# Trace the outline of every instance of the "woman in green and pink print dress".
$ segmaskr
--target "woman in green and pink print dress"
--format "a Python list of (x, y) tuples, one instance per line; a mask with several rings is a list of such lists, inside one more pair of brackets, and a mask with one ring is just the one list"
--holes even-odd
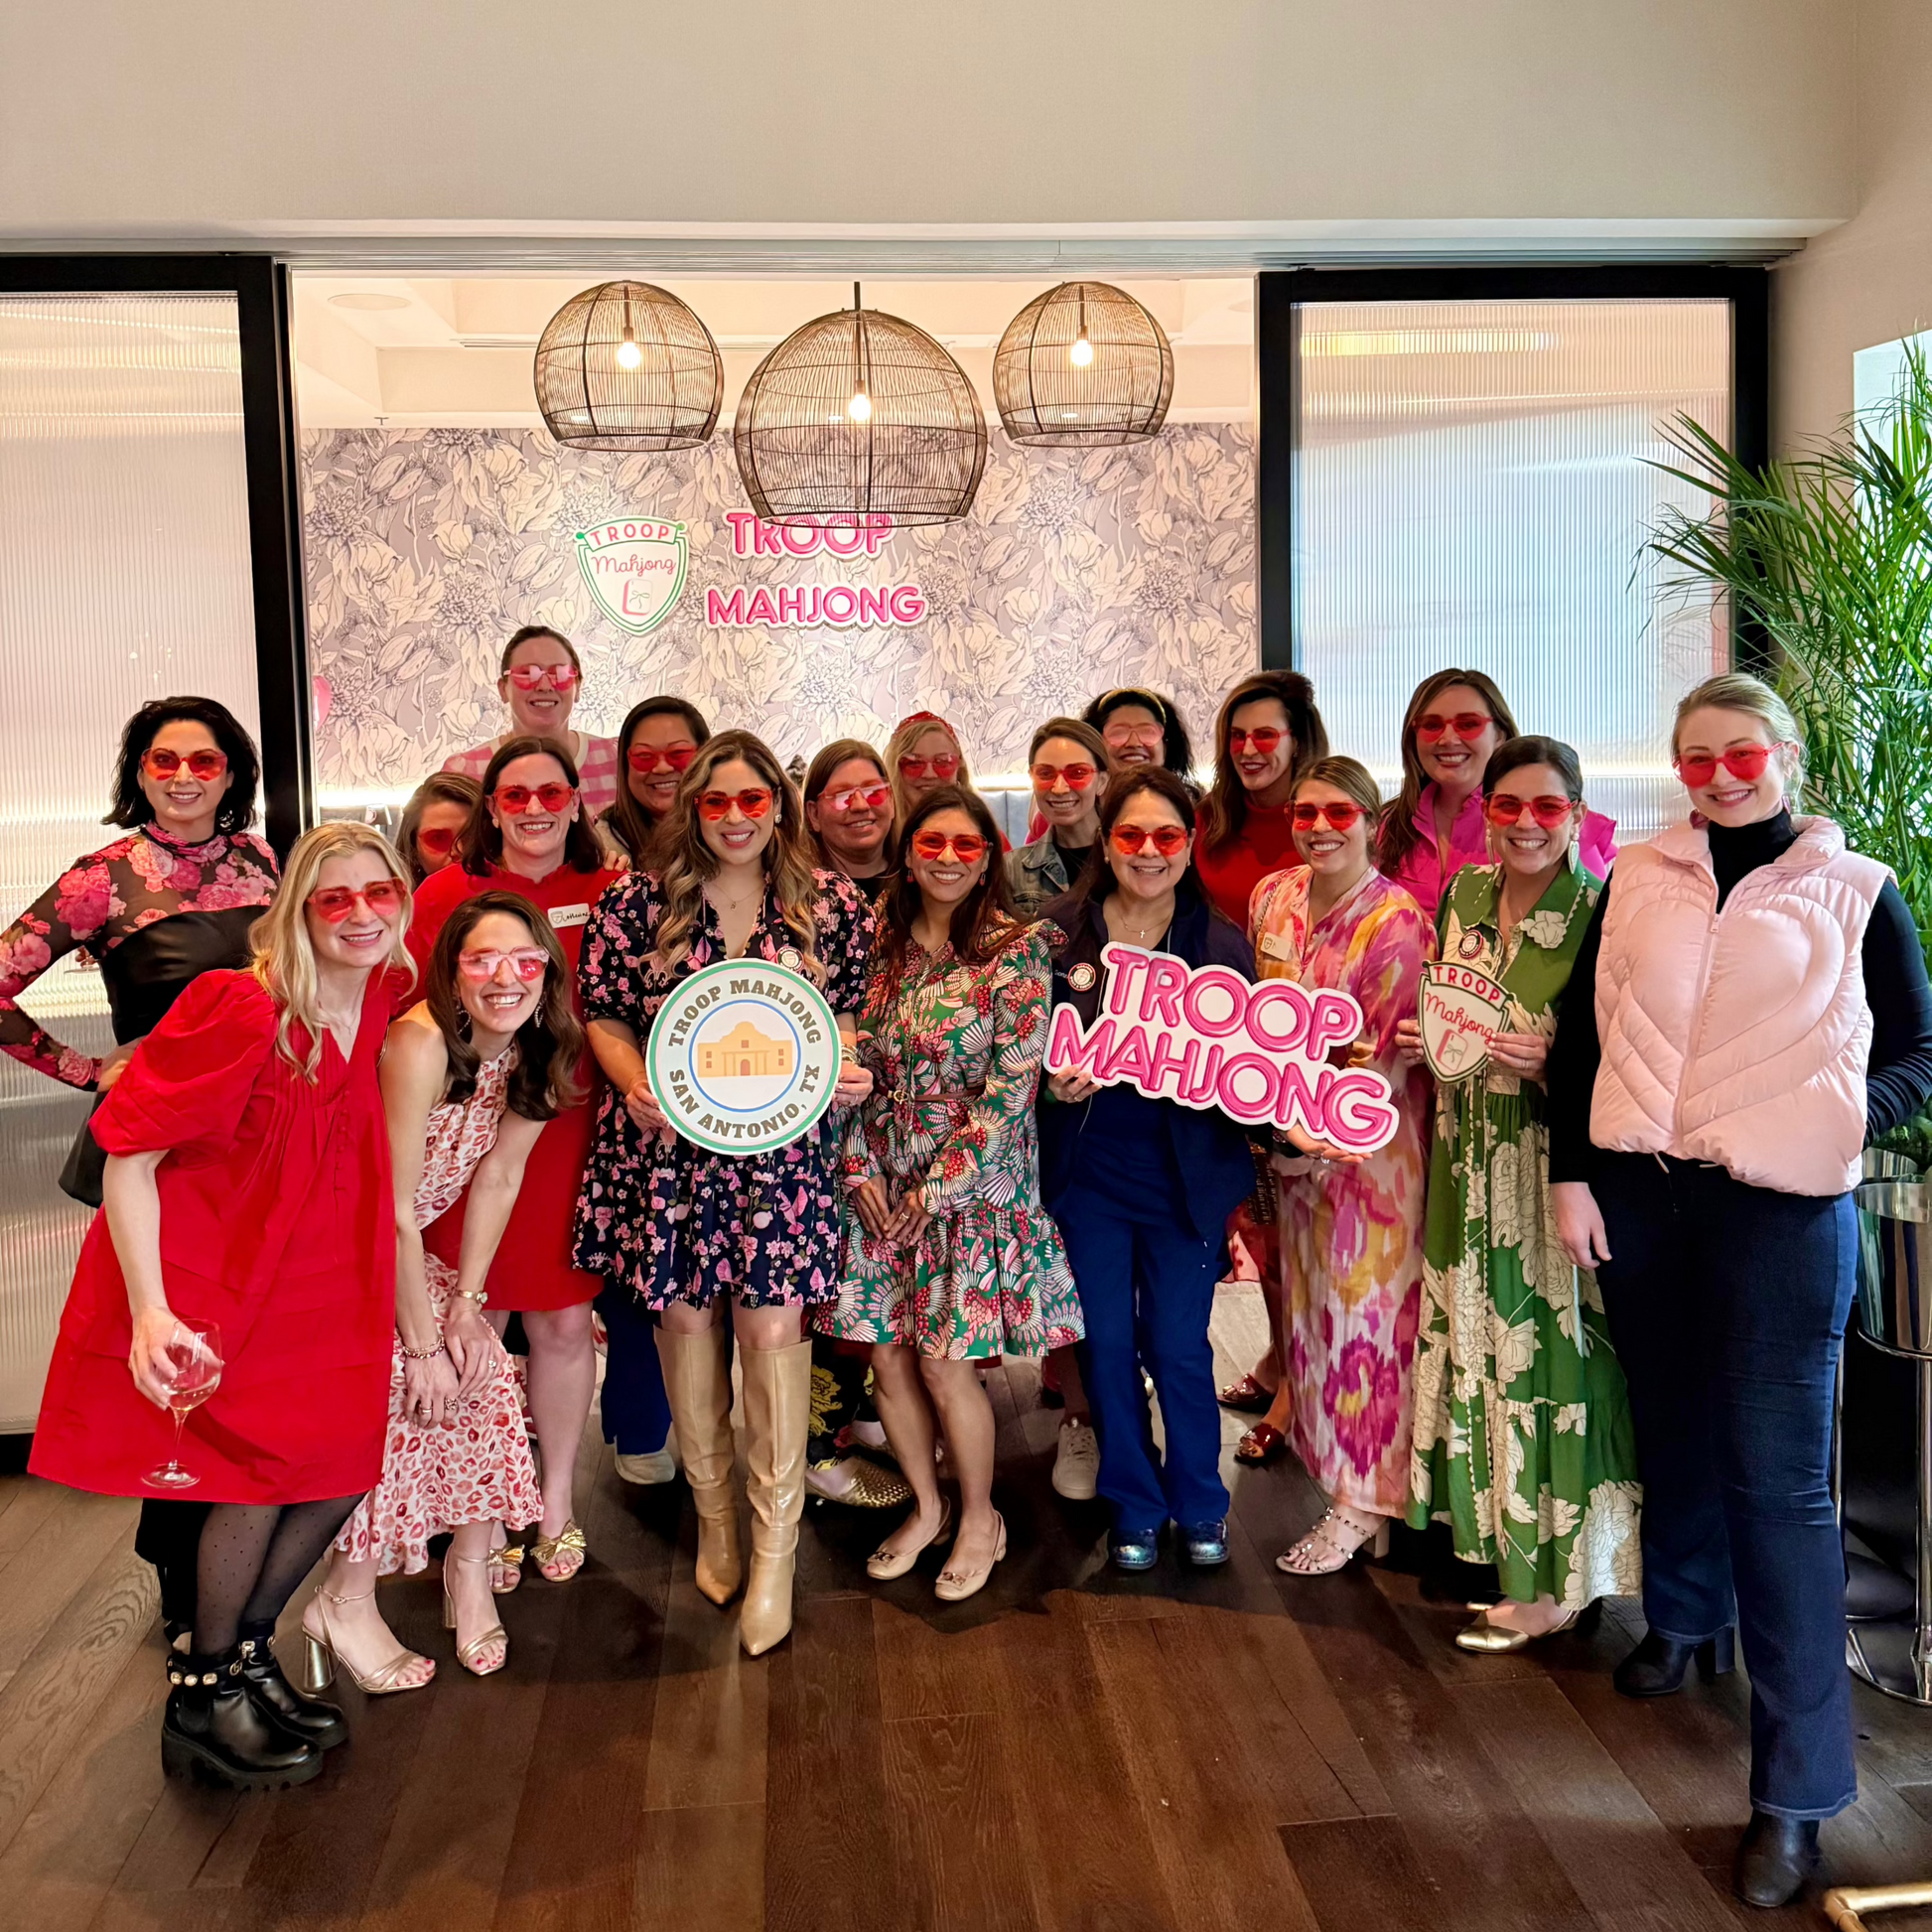
[(819, 1316), (820, 1326), (842, 1338), (873, 1343), (877, 1410), (918, 1505), (870, 1560), (869, 1574), (882, 1581), (904, 1574), (948, 1526), (934, 1459), (935, 1426), (942, 1421), (961, 1494), (959, 1536), (935, 1593), (954, 1601), (981, 1588), (1006, 1547), (1005, 1524), (991, 1504), (995, 1424), (978, 1365), (1009, 1353), (1038, 1358), (1083, 1336), (1082, 1311), (1058, 1229), (1041, 1204), (1035, 1103), (1046, 1043), (1052, 927), (1015, 917), (993, 819), (977, 794), (947, 785), (916, 801), (904, 830), (902, 878), (880, 901), (879, 937), (859, 1026), (875, 1087), (847, 1127), (846, 1256), (836, 1304)]
[(1465, 1650), (1504, 1652), (1565, 1627), (1602, 1594), (1635, 1594), (1640, 1587), (1639, 1488), (1627, 1388), (1608, 1334), (1594, 1274), (1578, 1270), (1560, 1243), (1551, 1206), (1544, 1065), (1575, 960), (1603, 885), (1581, 864), (1577, 840), (1585, 815), (1582, 772), (1574, 751), (1552, 739), (1519, 736), (1495, 750), (1484, 776), (1485, 811), (1499, 864), (1462, 867), (1448, 884), (1439, 915), (1442, 955), (1497, 980), (1508, 996), (1504, 1028), (1481, 1074), (1438, 1086), (1424, 1239), (1424, 1311), (1416, 1361), (1414, 1450), (1408, 1522), (1448, 1521), (1462, 1560), (1495, 1566), (1503, 1598), (1456, 1639)]

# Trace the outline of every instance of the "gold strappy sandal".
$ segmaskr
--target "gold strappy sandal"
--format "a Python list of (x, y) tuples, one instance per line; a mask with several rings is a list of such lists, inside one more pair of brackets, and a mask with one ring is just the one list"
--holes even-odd
[[(574, 1519), (570, 1518), (561, 1532), (555, 1538), (537, 1537), (530, 1543), (530, 1554), (546, 1579), (554, 1583), (566, 1583), (579, 1574), (588, 1555), (585, 1535)], [(566, 1556), (576, 1559), (558, 1573), (554, 1573), (550, 1566)]]
[(514, 1592), (522, 1581), (521, 1567), (525, 1556), (525, 1548), (521, 1542), (511, 1543), (507, 1541), (492, 1549), (488, 1559), (491, 1570), (490, 1580), (492, 1592), (500, 1595)]
[[(301, 1690), (315, 1696), (331, 1687), (339, 1662), (359, 1690), (367, 1696), (387, 1695), (427, 1687), (434, 1677), (435, 1661), (398, 1644), (394, 1655), (366, 1676), (342, 1652), (325, 1603), (345, 1604), (365, 1600), (364, 1594), (341, 1595), (319, 1585), (309, 1607), (323, 1627), (319, 1633), (310, 1628), (307, 1608), (302, 1622), (303, 1656)], [(426, 1674), (408, 1681), (400, 1681), (417, 1666), (428, 1666)]]
[[(508, 1635), (498, 1621), (475, 1640), (457, 1646), (457, 1658), (465, 1669), (480, 1677), (495, 1674), (507, 1665)], [(446, 1554), (443, 1587), (445, 1627), (453, 1632), (458, 1628), (457, 1611), (449, 1581), (448, 1566), (452, 1562), (474, 1566), (488, 1565), (490, 1557), (465, 1558), (452, 1551)], [(489, 1646), (501, 1642), (503, 1656), (493, 1664), (480, 1665), (477, 1660)]]

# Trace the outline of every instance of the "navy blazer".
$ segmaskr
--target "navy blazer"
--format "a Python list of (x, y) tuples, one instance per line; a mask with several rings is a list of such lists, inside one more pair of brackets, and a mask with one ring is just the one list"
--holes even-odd
[[(1217, 1109), (1197, 1110), (1164, 1098), (1156, 1102), (1166, 1120), (1191, 1229), (1197, 1238), (1219, 1237), (1232, 1210), (1255, 1191), (1256, 1175), (1247, 1129)], [(1087, 1026), (1097, 1017), (1104, 979), (1100, 953), (1108, 939), (1100, 900), (1076, 911), (1067, 897), (1048, 904), (1040, 913), (1069, 935), (1053, 956), (1052, 1003), (1074, 1006)], [(1228, 967), (1250, 981), (1255, 978), (1253, 952), (1244, 934), (1197, 891), (1190, 875), (1177, 896), (1175, 916), (1162, 948), (1193, 966), (1212, 964)], [(1037, 1107), (1042, 1201), (1051, 1212), (1072, 1182), (1078, 1139), (1088, 1128), (1091, 1102), (1068, 1104), (1052, 1100), (1042, 1074)], [(1095, 968), (1094, 982), (1084, 993), (1073, 990), (1067, 978), (1071, 968), (1083, 962)]]

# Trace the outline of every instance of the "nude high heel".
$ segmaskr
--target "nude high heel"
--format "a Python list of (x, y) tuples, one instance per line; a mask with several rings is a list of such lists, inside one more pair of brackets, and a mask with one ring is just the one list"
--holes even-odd
[[(364, 1600), (364, 1595), (341, 1595), (319, 1585), (302, 1620), (303, 1651), (300, 1687), (306, 1694), (317, 1695), (331, 1687), (339, 1662), (359, 1691), (368, 1696), (387, 1695), (426, 1687), (434, 1677), (434, 1661), (399, 1644), (389, 1659), (365, 1676), (342, 1652), (325, 1603), (345, 1604)], [(429, 1665), (428, 1674), (413, 1682), (397, 1681), (416, 1665)], [(320, 1632), (310, 1626), (311, 1611), (321, 1626)]]
[[(468, 1644), (458, 1644), (457, 1659), (471, 1674), (482, 1677), (496, 1673), (506, 1667), (508, 1642), (507, 1633), (499, 1621)], [(458, 1628), (457, 1612), (448, 1573), (448, 1564), (455, 1563), (487, 1568), (492, 1560), (488, 1556), (474, 1558), (460, 1556), (452, 1550), (445, 1555), (445, 1573), (443, 1578), (444, 1625), (453, 1632)], [(480, 1665), (477, 1660), (486, 1648), (500, 1641), (503, 1647), (502, 1659), (493, 1664)]]
[(700, 1523), (695, 1580), (700, 1590), (715, 1603), (725, 1605), (740, 1588), (744, 1574), (733, 1472), (732, 1395), (727, 1334), (722, 1323), (700, 1334), (677, 1333), (660, 1324), (656, 1331), (666, 1395), (671, 1409), (682, 1461)]

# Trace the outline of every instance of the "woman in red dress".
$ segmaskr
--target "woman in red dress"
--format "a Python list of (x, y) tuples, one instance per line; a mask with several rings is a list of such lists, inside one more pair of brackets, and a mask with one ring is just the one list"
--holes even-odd
[[(583, 1099), (548, 1121), (527, 1160), (521, 1188), (486, 1281), (489, 1312), (500, 1333), (511, 1311), (520, 1312), (529, 1347), (528, 1401), (541, 1454), (542, 1518), (530, 1551), (545, 1578), (564, 1583), (583, 1566), (586, 1545), (573, 1513), (572, 1481), (578, 1449), (597, 1383), (591, 1305), (603, 1282), (571, 1265), (572, 1220), (592, 1142), (595, 1107), (603, 1085), (588, 1051), (576, 1076)], [(577, 1011), (576, 972), (584, 931), (600, 893), (622, 874), (605, 868), (570, 754), (555, 740), (517, 736), (499, 747), (484, 770), (483, 807), (466, 830), (460, 863), (432, 876), (418, 891), (409, 944), (419, 964), (426, 960), (444, 923), (460, 902), (491, 889), (514, 891), (547, 915), (570, 965), (570, 997)], [(422, 1232), (426, 1251), (455, 1269), (460, 1261), (465, 1203), (461, 1200)], [(515, 1587), (521, 1546), (498, 1551), (497, 1590)]]
[(107, 1494), (142, 1495), (146, 1473), (167, 1459), (174, 1427), (168, 1406), (184, 1357), (185, 1321), (219, 1326), (220, 1385), (188, 1419), (182, 1456), (211, 1508), (199, 1545), (197, 1609), (191, 1651), (171, 1654), (162, 1756), (168, 1769), (198, 1769), (241, 1790), (305, 1781), (321, 1770), (321, 1751), (346, 1736), (339, 1710), (298, 1696), (278, 1668), (268, 1642), (280, 1612), (381, 1469), (386, 1422), (395, 1254), (389, 1155), (375, 1070), (391, 1004), (383, 970), (410, 968), (403, 941), (410, 913), (398, 856), (370, 827), (339, 822), (314, 829), (295, 845), (277, 898), (252, 931), (250, 968), (202, 974), (142, 1042), (92, 1124), (107, 1160), (103, 1206), (86, 1237), (50, 1370), (30, 1468), (51, 1480)]

